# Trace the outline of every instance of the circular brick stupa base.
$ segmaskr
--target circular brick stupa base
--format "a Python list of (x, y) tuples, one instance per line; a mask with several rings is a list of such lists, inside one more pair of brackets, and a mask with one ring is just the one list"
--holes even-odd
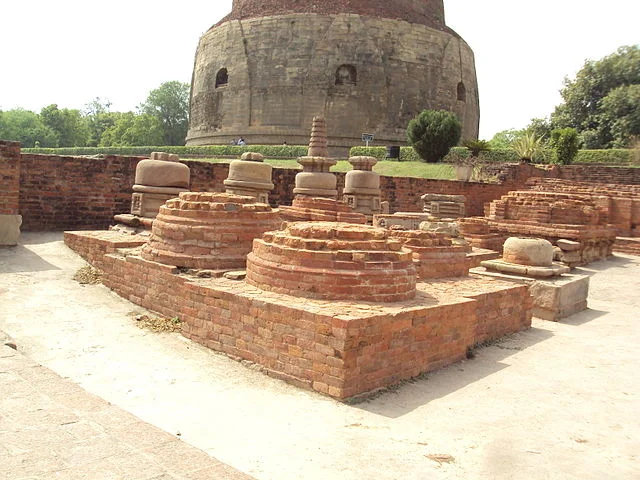
[(264, 232), (278, 229), (282, 223), (278, 214), (265, 204), (257, 203), (255, 198), (221, 193), (207, 193), (188, 192), (180, 194), (179, 198), (171, 199), (162, 207), (152, 226), (152, 235), (149, 241), (142, 249), (142, 257), (148, 260), (180, 267), (221, 270), (228, 269), (241, 269), (245, 267), (247, 253), (251, 251), (253, 239), (261, 237)]
[(253, 250), (247, 259), (247, 282), (264, 290), (308, 298), (342, 300), (360, 300), (376, 302), (391, 302), (407, 300), (415, 296), (416, 272), (410, 251), (402, 248), (402, 242), (392, 238), (388, 230), (362, 225), (328, 222), (294, 222), (286, 225), (284, 230), (266, 233), (261, 240), (255, 240)]

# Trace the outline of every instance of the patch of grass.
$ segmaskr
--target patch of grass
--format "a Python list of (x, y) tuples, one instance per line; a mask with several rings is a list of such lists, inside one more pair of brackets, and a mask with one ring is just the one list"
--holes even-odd
[[(384, 176), (411, 177), (434, 179), (452, 180), (456, 177), (452, 164), (438, 163), (412, 162), (380, 161), (374, 167), (374, 171)], [(288, 168), (300, 170), (301, 166), (297, 163), (295, 159), (265, 159), (265, 162), (277, 168)], [(331, 168), (331, 172), (346, 172), (352, 170), (351, 164), (345, 160), (339, 160), (336, 165)], [(230, 163), (232, 159), (225, 159), (207, 158), (197, 160), (218, 163)]]

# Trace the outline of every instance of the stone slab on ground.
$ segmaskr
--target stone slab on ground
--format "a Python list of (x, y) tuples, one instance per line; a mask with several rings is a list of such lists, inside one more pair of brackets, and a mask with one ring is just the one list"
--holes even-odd
[(557, 321), (571, 316), (586, 309), (589, 287), (589, 275), (576, 273), (547, 278), (536, 278), (488, 270), (483, 267), (471, 269), (472, 273), (490, 278), (495, 278), (529, 286), (529, 291), (533, 298), (533, 313), (536, 318), (551, 321)]
[[(134, 316), (145, 312), (99, 285), (78, 285), (71, 277), (85, 263), (63, 245), (61, 234), (26, 234), (17, 248), (0, 249), (0, 329), (12, 335), (22, 353), (110, 403), (173, 435), (179, 431), (183, 441), (260, 480), (360, 480), (364, 478), (438, 480), (507, 480), (628, 479), (640, 477), (640, 386), (639, 382), (640, 306), (640, 257), (617, 255), (606, 261), (594, 262), (580, 272), (590, 275), (589, 309), (558, 323), (533, 319), (533, 328), (476, 350), (474, 359), (463, 361), (355, 405), (345, 405), (312, 392), (300, 390), (190, 342), (175, 333), (156, 334), (137, 328)], [(0, 468), (0, 477), (11, 473)]]

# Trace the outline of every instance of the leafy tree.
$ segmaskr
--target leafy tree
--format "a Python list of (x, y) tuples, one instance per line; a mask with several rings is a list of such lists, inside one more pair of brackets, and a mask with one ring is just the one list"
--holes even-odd
[(531, 133), (536, 137), (541, 139), (542, 144), (546, 144), (550, 140), (551, 136), (552, 126), (550, 119), (546, 118), (532, 118), (529, 124), (524, 131)]
[(145, 114), (136, 114), (131, 111), (126, 113), (114, 113), (113, 116), (115, 120), (113, 125), (105, 130), (101, 137), (100, 146), (151, 146), (162, 145), (163, 137), (163, 132), (162, 125), (156, 117)]
[(409, 122), (407, 129), (407, 138), (409, 143), (423, 160), (431, 163), (440, 161), (448, 152), (450, 148), (456, 145), (460, 139), (462, 128), (462, 124), (454, 114), (450, 112), (442, 110), (424, 110)]
[(190, 84), (177, 81), (164, 82), (159, 88), (150, 92), (148, 99), (140, 106), (141, 112), (155, 117), (160, 120), (163, 130), (163, 145), (184, 145), (188, 127), (188, 115)]
[(612, 91), (601, 101), (601, 120), (603, 124), (608, 125), (612, 139), (611, 146), (615, 148), (629, 146), (633, 143), (633, 139), (640, 134), (640, 84), (620, 86)]
[(41, 109), (40, 116), (43, 123), (56, 133), (58, 147), (79, 147), (86, 146), (89, 133), (85, 118), (81, 114), (79, 110), (59, 109), (57, 104), (52, 104)]
[[(574, 80), (565, 79), (565, 86), (561, 92), (564, 102), (556, 108), (552, 116), (552, 123), (555, 128), (576, 128), (584, 148), (608, 148), (628, 141), (625, 123), (632, 124), (640, 105), (636, 100), (633, 108), (633, 100), (637, 90), (632, 88), (618, 89), (622, 87), (629, 87), (640, 84), (640, 45), (620, 47), (615, 53), (597, 61), (587, 61)], [(620, 107), (629, 118), (618, 125), (616, 132), (612, 131), (611, 112)], [(610, 94), (614, 95), (614, 99), (606, 100)], [(626, 104), (632, 107), (627, 109), (620, 106)]]
[(57, 136), (55, 132), (43, 123), (38, 114), (31, 111), (18, 108), (2, 112), (0, 124), (0, 138), (6, 140), (20, 142), (24, 148), (31, 148), (37, 145), (44, 147), (57, 147)]
[(98, 146), (100, 142), (103, 133), (110, 127), (114, 125), (117, 117), (114, 113), (109, 111), (112, 103), (108, 100), (103, 100), (97, 97), (95, 99), (85, 105), (83, 112), (87, 122), (89, 134), (87, 142), (87, 146)]
[(513, 142), (519, 138), (526, 133), (524, 129), (517, 130), (515, 129), (510, 129), (497, 132), (489, 142), (491, 148), (496, 149), (503, 149), (510, 148)]
[(567, 165), (571, 163), (577, 154), (579, 149), (578, 142), (578, 135), (576, 130), (572, 128), (567, 128), (565, 129), (556, 129), (551, 132), (551, 146), (555, 149), (558, 161), (562, 164)]

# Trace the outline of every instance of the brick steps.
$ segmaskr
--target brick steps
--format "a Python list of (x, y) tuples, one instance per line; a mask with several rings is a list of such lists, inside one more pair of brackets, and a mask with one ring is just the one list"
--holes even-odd
[(630, 237), (617, 237), (613, 247), (614, 252), (631, 254), (634, 255), (640, 255), (640, 238)]

